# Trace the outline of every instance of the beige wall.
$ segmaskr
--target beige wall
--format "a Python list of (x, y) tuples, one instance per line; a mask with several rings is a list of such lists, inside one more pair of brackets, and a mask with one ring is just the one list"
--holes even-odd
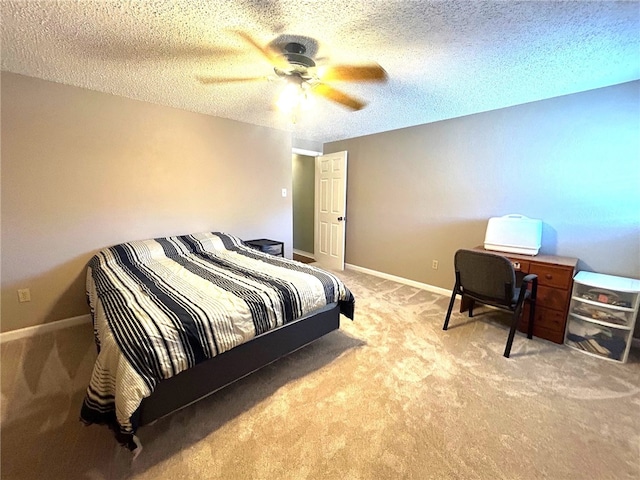
[(292, 197), (293, 205), (293, 245), (295, 249), (310, 253), (314, 253), (314, 201), (315, 179), (315, 158), (310, 156), (294, 154), (292, 159), (293, 171)]
[[(579, 257), (579, 269), (640, 278), (640, 81), (445, 121), (332, 143), (324, 145), (324, 153), (347, 150), (349, 154), (346, 259), (347, 263), (450, 289), (453, 285), (453, 254), (458, 248), (478, 246), (483, 242), (487, 218), (516, 213), (544, 220), (542, 253)], [(439, 270), (431, 270), (432, 259), (439, 259)]]
[[(2, 332), (88, 313), (84, 292), (85, 265), (96, 250), (124, 241), (200, 231), (225, 231), (247, 239), (266, 237), (284, 241), (290, 257), (292, 241), (292, 216), (291, 197), (282, 198), (281, 188), (291, 189), (291, 138), (289, 133), (165, 107), (4, 72), (1, 79), (2, 109), (1, 207), (2, 235)], [(32, 302), (19, 304), (17, 300), (17, 288), (31, 288)]]

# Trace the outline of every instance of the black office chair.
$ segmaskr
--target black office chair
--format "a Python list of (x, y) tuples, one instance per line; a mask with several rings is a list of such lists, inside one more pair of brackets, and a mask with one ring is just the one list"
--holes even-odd
[(464, 295), (465, 302), (469, 302), (469, 317), (473, 317), (473, 308), (475, 301), (513, 312), (510, 331), (504, 353), (504, 357), (509, 357), (515, 333), (522, 311), (524, 301), (528, 300), (530, 304), (528, 333), (527, 337), (531, 339), (533, 335), (533, 327), (535, 311), (535, 303), (537, 291), (537, 275), (531, 273), (525, 276), (517, 288), (514, 267), (509, 259), (501, 255), (482, 251), (461, 249), (456, 252), (454, 262), (456, 280), (442, 330), (447, 330), (456, 295)]

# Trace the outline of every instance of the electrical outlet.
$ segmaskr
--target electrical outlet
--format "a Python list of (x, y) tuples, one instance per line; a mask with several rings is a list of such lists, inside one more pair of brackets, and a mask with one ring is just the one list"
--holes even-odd
[(18, 289), (18, 295), (19, 301), (20, 303), (29, 302), (31, 301), (30, 290), (27, 288), (23, 289)]
[(432, 269), (437, 270), (438, 268), (438, 260), (432, 260)]

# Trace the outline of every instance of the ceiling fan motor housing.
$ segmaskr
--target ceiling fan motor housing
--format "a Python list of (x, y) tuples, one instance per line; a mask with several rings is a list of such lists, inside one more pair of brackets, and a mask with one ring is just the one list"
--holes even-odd
[(284, 47), (284, 51), (283, 55), (290, 64), (302, 66), (306, 68), (315, 67), (315, 63), (313, 59), (305, 55), (306, 51), (306, 47), (300, 43), (294, 42), (289, 42)]

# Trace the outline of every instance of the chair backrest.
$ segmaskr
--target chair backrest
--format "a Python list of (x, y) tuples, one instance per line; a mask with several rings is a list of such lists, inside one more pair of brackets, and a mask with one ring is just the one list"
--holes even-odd
[(513, 301), (515, 288), (515, 272), (511, 261), (502, 255), (475, 250), (460, 249), (455, 253), (454, 264), (457, 279), (463, 292), (482, 300), (507, 306), (511, 305)]

